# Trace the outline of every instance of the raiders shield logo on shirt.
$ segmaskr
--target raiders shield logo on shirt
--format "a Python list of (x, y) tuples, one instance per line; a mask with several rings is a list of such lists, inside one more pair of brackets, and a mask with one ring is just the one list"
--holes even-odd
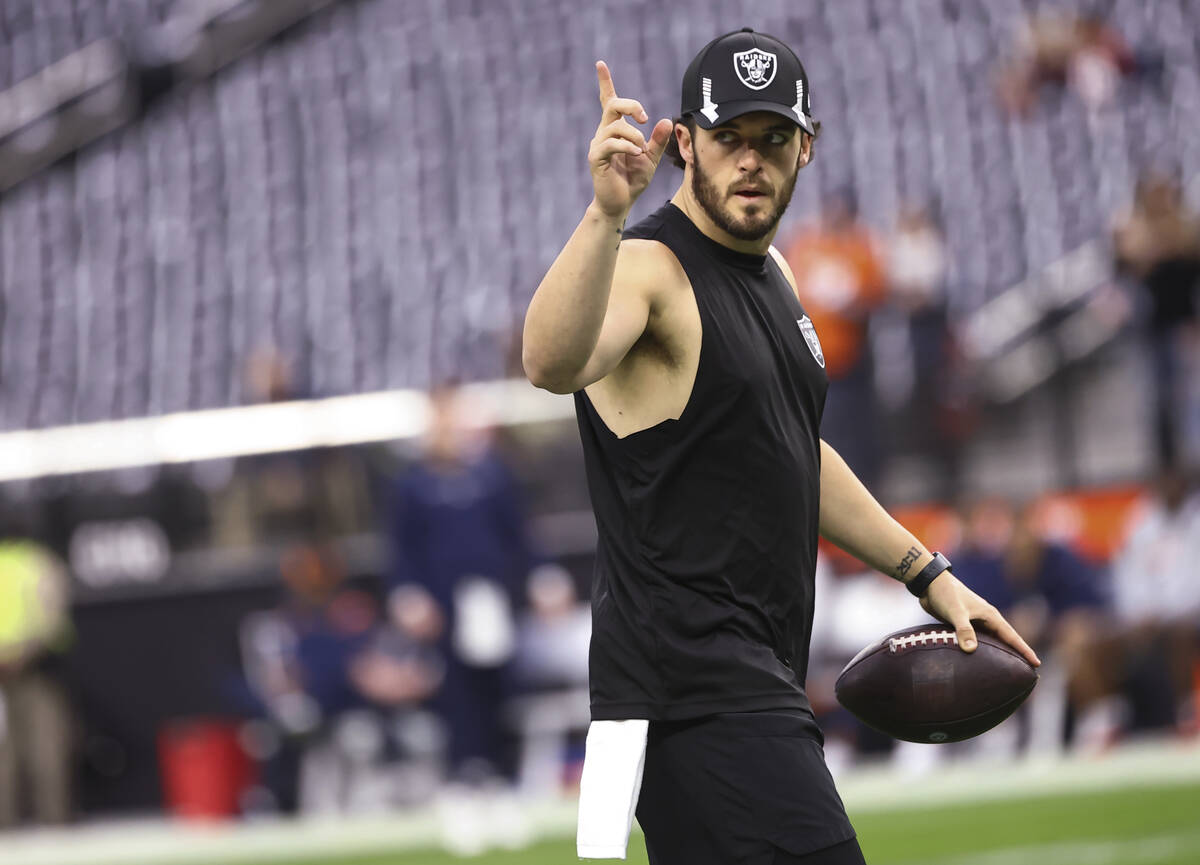
[(810, 318), (805, 314), (797, 323), (809, 349), (815, 359), (821, 368), (825, 368), (825, 360), (819, 339), (814, 326)]

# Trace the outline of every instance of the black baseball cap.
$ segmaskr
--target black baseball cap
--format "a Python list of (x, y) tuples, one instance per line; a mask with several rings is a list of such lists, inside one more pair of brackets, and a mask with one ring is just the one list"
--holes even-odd
[(706, 45), (691, 62), (682, 78), (681, 115), (691, 115), (701, 128), (710, 129), (743, 114), (755, 111), (769, 111), (788, 118), (810, 134), (814, 134), (814, 123), (811, 116), (808, 80), (800, 61), (789, 47), (774, 37), (745, 28), (716, 38)]

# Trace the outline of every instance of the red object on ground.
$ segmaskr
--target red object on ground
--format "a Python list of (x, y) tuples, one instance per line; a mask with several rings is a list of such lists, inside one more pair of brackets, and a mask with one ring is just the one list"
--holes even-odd
[(220, 819), (236, 815), (239, 810), (239, 798), (252, 779), (252, 764), (238, 738), (239, 723), (227, 720), (207, 718), (194, 718), (172, 721), (160, 729), (158, 740), (159, 761), (166, 807), (172, 815), (190, 819)]

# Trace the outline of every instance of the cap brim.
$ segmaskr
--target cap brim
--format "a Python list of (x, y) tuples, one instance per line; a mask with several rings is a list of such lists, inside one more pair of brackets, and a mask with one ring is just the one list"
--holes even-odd
[(757, 111), (764, 111), (777, 114), (788, 119), (810, 134), (815, 134), (812, 119), (802, 113), (798, 114), (790, 108), (774, 101), (756, 100), (741, 101), (720, 103), (718, 107), (718, 115), (715, 121), (709, 119), (701, 109), (691, 112), (698, 126), (705, 129), (711, 129), (745, 114)]

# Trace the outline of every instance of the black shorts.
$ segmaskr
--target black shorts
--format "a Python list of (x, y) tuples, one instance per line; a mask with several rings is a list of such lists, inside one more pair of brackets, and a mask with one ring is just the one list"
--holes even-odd
[(861, 865), (864, 861), (855, 835), (824, 759), (823, 747), (810, 719), (782, 711), (725, 714), (686, 722), (650, 722), (642, 785), (636, 814), (645, 835), (650, 865)]

